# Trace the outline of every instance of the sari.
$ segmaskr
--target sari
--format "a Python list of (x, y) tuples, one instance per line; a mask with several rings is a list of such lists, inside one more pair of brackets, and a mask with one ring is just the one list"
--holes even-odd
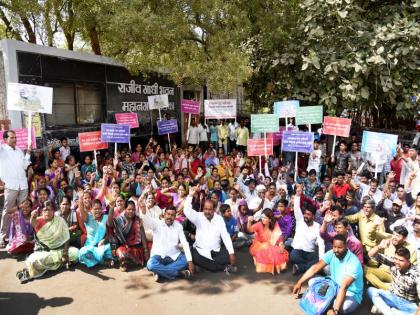
[(250, 253), (253, 257), (256, 268), (256, 272), (268, 272), (274, 274), (275, 272), (280, 273), (280, 271), (286, 268), (289, 257), (287, 250), (280, 254), (280, 248), (277, 244), (282, 242), (282, 233), (278, 224), (276, 222), (273, 230), (265, 229), (262, 223), (258, 222), (252, 226), (252, 229), (255, 234), (255, 238), (250, 248)]
[(141, 248), (142, 243), (141, 234), (142, 220), (136, 215), (132, 220), (127, 219), (124, 212), (118, 216), (114, 220), (114, 231), (115, 237), (112, 238), (112, 241), (115, 245), (116, 250), (115, 253), (119, 260), (124, 259), (133, 263), (137, 265), (144, 265), (144, 250), (145, 249)]
[[(62, 264), (61, 260), (63, 256), (65, 242), (68, 242), (70, 237), (67, 225), (64, 219), (54, 216), (52, 220), (47, 222), (42, 218), (38, 218), (38, 226), (34, 229), (37, 231), (35, 235), (35, 251), (26, 259), (26, 263), (30, 277), (35, 278), (41, 277), (47, 270), (57, 270)], [(68, 252), (69, 262), (76, 262), (78, 255), (78, 249), (74, 247), (69, 247)]]
[(6, 248), (7, 252), (12, 255), (17, 254), (23, 254), (32, 252), (34, 247), (34, 240), (33, 242), (34, 234), (34, 230), (29, 221), (27, 222), (24, 217), (22, 210), (17, 210), (10, 216), (11, 220), (10, 228), (9, 233), (9, 242)]
[(183, 212), (186, 197), (182, 198), (179, 197), (177, 193), (171, 193), (173, 200), (173, 205), (176, 209), (176, 216), (175, 220), (182, 224), (182, 223), (186, 218)]
[(99, 242), (106, 236), (108, 215), (103, 215), (100, 222), (95, 219), (91, 213), (88, 213), (88, 218), (85, 224), (87, 235), (86, 239), (85, 244), (79, 251), (79, 261), (84, 264), (89, 268), (90, 268), (98, 264), (104, 264), (106, 260), (112, 260), (112, 254), (110, 244), (108, 243), (98, 246)]

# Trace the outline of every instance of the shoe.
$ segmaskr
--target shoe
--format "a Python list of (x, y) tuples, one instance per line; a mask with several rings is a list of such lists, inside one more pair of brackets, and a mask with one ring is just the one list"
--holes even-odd
[(191, 279), (192, 275), (190, 271), (188, 270), (181, 270), (179, 273), (181, 277), (182, 277), (188, 280)]
[(237, 272), (238, 270), (237, 266), (233, 265), (229, 265), (224, 269), (226, 270), (224, 270), (227, 275), (229, 275), (233, 273), (233, 274)]
[(371, 314), (380, 315), (383, 313), (378, 309), (379, 308), (375, 305), (373, 305), (370, 312)]
[(16, 275), (16, 276), (20, 282), (22, 284), (26, 283), (30, 280), (30, 276), (28, 271), (26, 268), (22, 270), (17, 272)]
[(298, 266), (295, 264), (293, 264), (292, 267), (292, 275), (296, 275), (298, 272)]
[(160, 278), (158, 274), (154, 273), (153, 272), (153, 277), (155, 282), (159, 282)]

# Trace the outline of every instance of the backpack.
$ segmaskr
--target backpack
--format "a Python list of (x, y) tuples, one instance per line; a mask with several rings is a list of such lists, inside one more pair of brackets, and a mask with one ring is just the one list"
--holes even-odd
[(300, 308), (308, 315), (321, 315), (326, 313), (333, 302), (338, 292), (339, 287), (335, 281), (328, 277), (320, 277), (313, 280), (311, 284), (303, 295), (299, 303)]

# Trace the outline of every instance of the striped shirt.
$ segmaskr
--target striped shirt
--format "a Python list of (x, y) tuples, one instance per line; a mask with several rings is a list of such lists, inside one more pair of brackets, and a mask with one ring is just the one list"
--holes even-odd
[(420, 291), (420, 278), (418, 269), (416, 265), (411, 265), (409, 269), (404, 273), (402, 273), (395, 267), (393, 259), (385, 255), (378, 253), (375, 258), (380, 263), (387, 265), (391, 267), (392, 283), (391, 282), (390, 292), (394, 294), (403, 299), (416, 303), (419, 301)]

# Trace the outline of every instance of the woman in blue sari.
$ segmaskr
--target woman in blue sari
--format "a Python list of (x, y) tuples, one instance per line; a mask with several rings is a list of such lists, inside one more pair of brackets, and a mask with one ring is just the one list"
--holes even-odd
[(107, 214), (103, 214), (101, 201), (97, 199), (94, 200), (92, 210), (88, 213), (84, 208), (83, 202), (80, 202), (81, 198), (79, 195), (79, 208), (82, 219), (86, 226), (87, 236), (85, 244), (79, 251), (79, 261), (89, 268), (99, 264), (108, 264), (108, 266), (113, 266), (113, 259), (110, 245), (107, 233), (107, 225), (109, 225), (109, 218)]

